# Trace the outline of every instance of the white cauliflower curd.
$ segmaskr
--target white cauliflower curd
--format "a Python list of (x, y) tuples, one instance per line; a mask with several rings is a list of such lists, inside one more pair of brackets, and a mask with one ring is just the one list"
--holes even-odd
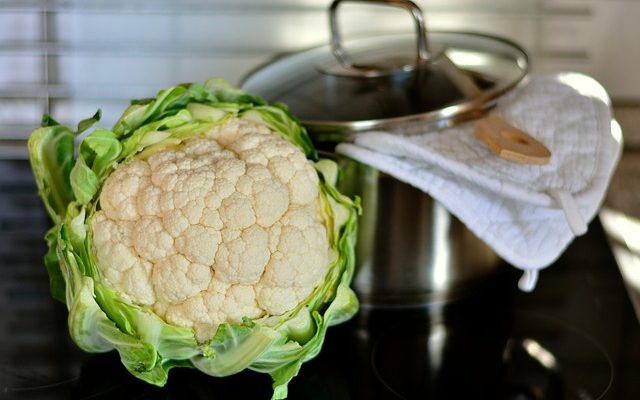
[(108, 284), (126, 298), (137, 304), (148, 306), (170, 323), (194, 328), (199, 341), (211, 339), (218, 325), (225, 322), (240, 323), (243, 317), (254, 319), (267, 315), (278, 315), (291, 310), (310, 294), (323, 278), (329, 263), (330, 251), (326, 229), (319, 210), (318, 179), (315, 169), (300, 150), (262, 125), (247, 121), (235, 119), (201, 137), (191, 139), (174, 148), (161, 149), (144, 159), (136, 159), (119, 167), (107, 178), (100, 195), (100, 209), (92, 219), (93, 239), (99, 269)]

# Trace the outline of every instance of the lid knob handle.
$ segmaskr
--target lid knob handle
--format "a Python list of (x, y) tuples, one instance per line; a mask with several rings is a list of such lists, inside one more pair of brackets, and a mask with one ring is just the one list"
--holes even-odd
[[(428, 49), (426, 31), (424, 19), (421, 9), (412, 1), (408, 0), (334, 0), (330, 6), (329, 11), (329, 16), (331, 39), (331, 49), (334, 55), (342, 65), (346, 68), (352, 69), (355, 75), (366, 77), (375, 77), (385, 75), (402, 70), (412, 70), (430, 58)], [(417, 39), (416, 44), (416, 59), (414, 64), (407, 64), (383, 67), (374, 65), (366, 65), (353, 63), (348, 54), (342, 45), (341, 35), (339, 31), (337, 14), (338, 6), (345, 2), (353, 2), (386, 5), (405, 9), (409, 11), (414, 21)]]

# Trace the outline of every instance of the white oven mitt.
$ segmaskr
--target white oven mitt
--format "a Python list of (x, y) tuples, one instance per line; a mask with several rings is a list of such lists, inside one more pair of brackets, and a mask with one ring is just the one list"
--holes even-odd
[(516, 127), (527, 132), (546, 146), (553, 153), (547, 165), (528, 165), (505, 160), (493, 154), (474, 134), (473, 122), (439, 132), (427, 132), (418, 135), (404, 136), (397, 133), (367, 132), (357, 136), (354, 144), (344, 143), (336, 147), (338, 152), (393, 176), (422, 190), (440, 202), (507, 262), (526, 271), (518, 285), (522, 290), (529, 291), (535, 287), (539, 270), (555, 261), (575, 236), (585, 233), (589, 221), (593, 219), (603, 200), (611, 176), (621, 154), (622, 136), (619, 127), (612, 119), (609, 99), (603, 87), (590, 77), (574, 73), (535, 77), (499, 100), (496, 112)]

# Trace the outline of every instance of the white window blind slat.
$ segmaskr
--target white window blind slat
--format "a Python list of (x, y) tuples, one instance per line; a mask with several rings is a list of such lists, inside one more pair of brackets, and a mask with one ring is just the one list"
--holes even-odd
[(43, 83), (44, 60), (42, 56), (38, 55), (26, 55), (4, 54), (0, 54), (0, 85), (32, 84), (31, 83), (39, 84)]
[(0, 42), (12, 42), (10, 41), (23, 42), (36, 41), (40, 39), (42, 35), (41, 28), (41, 17), (39, 12), (33, 11), (8, 11), (0, 13)]

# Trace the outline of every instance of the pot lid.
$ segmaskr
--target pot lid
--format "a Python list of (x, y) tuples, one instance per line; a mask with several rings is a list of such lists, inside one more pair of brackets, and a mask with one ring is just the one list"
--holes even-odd
[(329, 132), (354, 133), (373, 129), (401, 129), (415, 122), (424, 129), (425, 124), (445, 126), (483, 111), (495, 104), (497, 98), (517, 85), (527, 74), (529, 67), (528, 57), (525, 51), (514, 43), (501, 38), (477, 33), (437, 31), (425, 33), (422, 15), (412, 2), (393, 0), (390, 5), (400, 5), (412, 11), (417, 34), (396, 34), (363, 38), (342, 42), (337, 29), (335, 13), (340, 0), (336, 0), (329, 9), (333, 43), (281, 57), (258, 68), (248, 75), (243, 82), (244, 89), (269, 101), (286, 103), (290, 110), (306, 126), (310, 133)]

